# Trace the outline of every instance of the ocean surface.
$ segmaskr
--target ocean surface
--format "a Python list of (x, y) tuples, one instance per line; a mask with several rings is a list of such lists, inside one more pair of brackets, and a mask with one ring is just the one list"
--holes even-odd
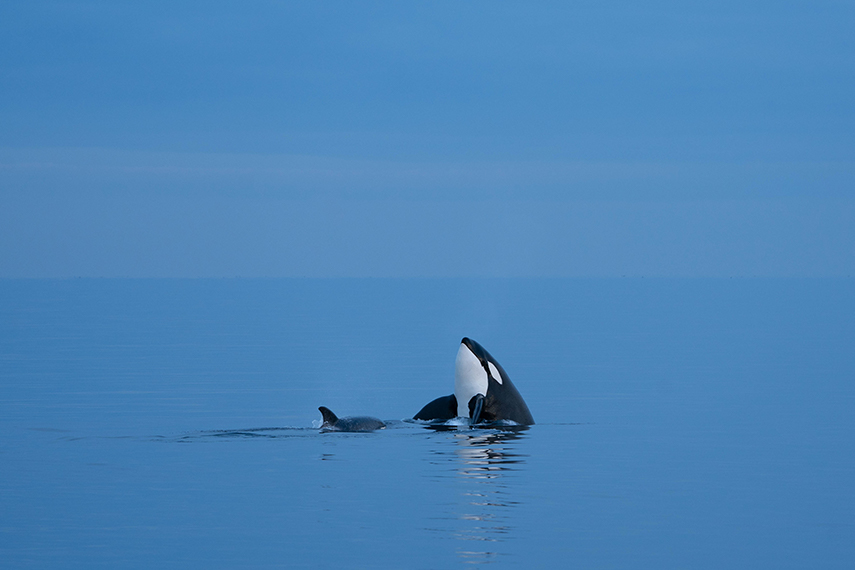
[[(852, 568), (855, 563), (855, 279), (591, 279), (587, 280), (0, 280), (0, 568), (394, 568)], [(537, 425), (516, 430), (458, 428), (439, 431), (408, 419), (429, 400), (452, 392), (454, 358), (463, 335), (477, 339), (504, 367), (528, 403)], [(320, 433), (320, 404), (341, 415), (373, 415), (388, 421), (388, 428), (374, 433)]]

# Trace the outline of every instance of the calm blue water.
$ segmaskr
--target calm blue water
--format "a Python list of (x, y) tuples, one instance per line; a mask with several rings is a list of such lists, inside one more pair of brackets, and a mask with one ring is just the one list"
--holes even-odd
[[(0, 559), (2, 568), (447, 568), (476, 566), (614, 568), (851, 568), (855, 552), (855, 280), (673, 280), (613, 279), (609, 280), (121, 280), (0, 281)], [(405, 421), (427, 401), (453, 391), (453, 360), (463, 335), (477, 339), (501, 362), (529, 404), (538, 424), (520, 432), (463, 429), (439, 432)], [(319, 404), (341, 415), (369, 414), (391, 421), (388, 429), (372, 434), (318, 433)]]

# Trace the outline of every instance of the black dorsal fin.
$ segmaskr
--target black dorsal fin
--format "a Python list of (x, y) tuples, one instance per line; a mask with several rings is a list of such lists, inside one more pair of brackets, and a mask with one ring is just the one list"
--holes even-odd
[(321, 406), (318, 408), (322, 415), (324, 423), (334, 425), (338, 420), (337, 416), (330, 410), (323, 406)]

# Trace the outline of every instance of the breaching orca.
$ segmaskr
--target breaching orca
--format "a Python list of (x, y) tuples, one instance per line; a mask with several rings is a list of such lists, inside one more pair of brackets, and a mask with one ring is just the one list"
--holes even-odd
[(323, 419), (322, 430), (335, 431), (358, 432), (367, 432), (385, 428), (385, 423), (376, 418), (367, 416), (359, 416), (339, 418), (328, 408), (322, 406), (318, 408), (322, 415)]
[(455, 394), (439, 398), (425, 405), (413, 418), (419, 420), (446, 420), (458, 417), (469, 417), (471, 424), (509, 420), (521, 425), (531, 425), (535, 423), (525, 402), (499, 363), (476, 341), (464, 337), (461, 342), (455, 363)]

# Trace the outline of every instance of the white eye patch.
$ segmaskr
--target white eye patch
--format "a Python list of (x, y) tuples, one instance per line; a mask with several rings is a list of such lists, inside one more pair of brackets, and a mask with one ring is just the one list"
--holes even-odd
[(490, 374), (499, 384), (503, 383), (502, 377), (495, 365), (491, 362), (488, 361), (488, 365)]

